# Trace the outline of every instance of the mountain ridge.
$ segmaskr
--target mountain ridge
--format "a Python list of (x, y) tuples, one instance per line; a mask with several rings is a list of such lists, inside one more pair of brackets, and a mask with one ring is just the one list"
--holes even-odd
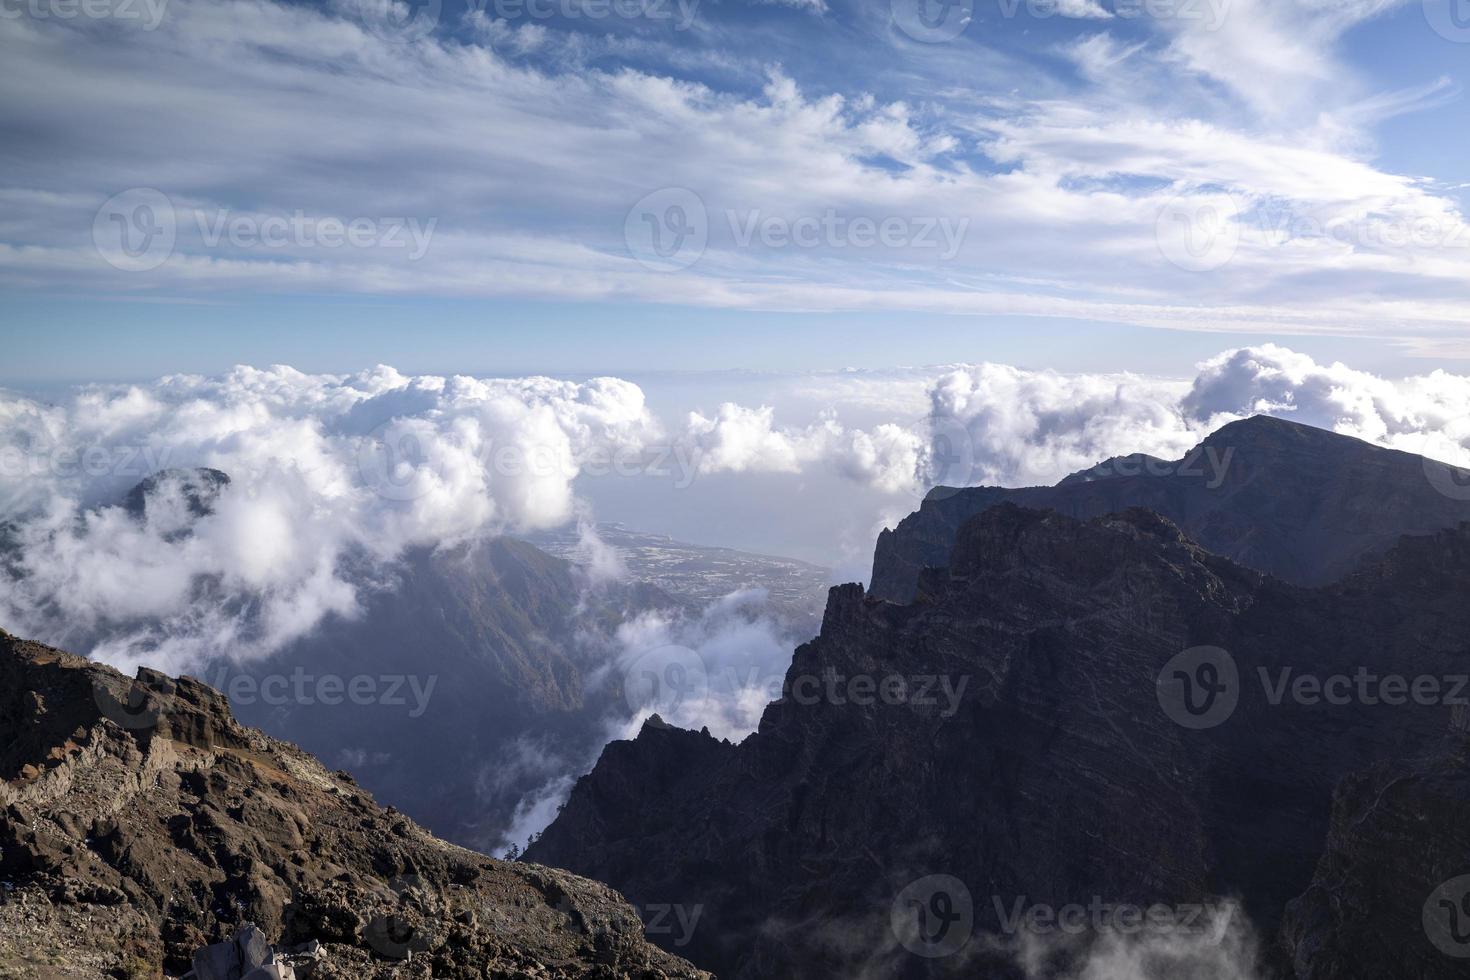
[[(1315, 911), (1342, 898), (1325, 845), (1340, 818), (1339, 790), (1359, 773), (1450, 749), (1464, 739), (1447, 704), (1396, 709), (1357, 701), (1329, 709), (1269, 694), (1284, 670), (1329, 677), (1361, 667), (1381, 673), (1459, 675), (1470, 671), (1470, 523), (1406, 538), (1333, 584), (1294, 585), (1209, 551), (1167, 518), (1138, 507), (1087, 520), (1001, 501), (972, 515), (959, 529), (945, 564), (922, 570), (909, 603), (896, 603), (853, 584), (832, 589), (820, 636), (795, 650), (782, 698), (768, 705), (757, 732), (736, 747), (667, 727), (646, 726), (633, 741), (610, 745), (528, 857), (610, 881), (636, 900), (702, 903), (708, 928), (685, 951), (694, 961), (736, 980), (766, 976), (1027, 977), (1014, 935), (994, 910), (1020, 898), (1055, 908), (1078, 902), (1234, 906), (1251, 929), (1231, 949), (1244, 976), (1329, 976), (1322, 964), (1354, 962), (1369, 941), (1394, 943), (1374, 961), (1413, 965), (1396, 976), (1455, 977), (1459, 963), (1434, 949), (1422, 932), (1363, 938)], [(967, 884), (976, 940), (954, 957), (912, 955), (888, 917), (906, 886), (939, 874)], [(800, 699), (798, 681), (831, 673), (852, 677), (935, 675), (972, 681), (953, 712), (945, 705)], [(1191, 727), (1161, 692), (1171, 665), (1214, 649), (1229, 653), (1239, 702), (1218, 726)], [(1453, 826), (1417, 827), (1415, 839), (1336, 833), (1356, 861), (1372, 854), (1409, 885), (1438, 873), (1418, 859), (1452, 852)], [(1201, 959), (1182, 974), (1212, 976)]]
[(1208, 549), (1298, 585), (1322, 585), (1344, 576), (1364, 560), (1389, 548), (1404, 534), (1423, 534), (1470, 518), (1470, 493), (1446, 494), (1458, 471), (1446, 464), (1281, 418), (1260, 414), (1221, 426), (1179, 460), (1165, 461), (1142, 454), (1118, 457), (1071, 475), (1052, 487), (941, 487), (931, 490), (917, 511), (878, 535), (869, 590), (899, 603), (912, 600), (921, 568), (945, 564), (960, 524), (985, 508), (1005, 500), (1086, 519), (1140, 505), (1170, 518)]

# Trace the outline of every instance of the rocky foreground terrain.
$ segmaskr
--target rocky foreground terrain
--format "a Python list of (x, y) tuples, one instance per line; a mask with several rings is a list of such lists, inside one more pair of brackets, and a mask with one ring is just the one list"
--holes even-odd
[(304, 752), (236, 723), (223, 696), (198, 681), (144, 671), (133, 681), (110, 669), (0, 631), (0, 977), (81, 980), (181, 976), (193, 969), (203, 948), (259, 932), (276, 961), (304, 980), (369, 980), (373, 978), (695, 978), (708, 976), (644, 941), (640, 915), (610, 888), (562, 871), (497, 861), (437, 840), (394, 809), (381, 807), (344, 773), (332, 773)]
[[(700, 927), (680, 951), (723, 977), (954, 977), (1431, 978), (1465, 977), (1470, 958), (1470, 846), (1463, 700), (1470, 692), (1470, 525), (1407, 539), (1337, 584), (1305, 589), (1209, 553), (1168, 520), (1141, 509), (1087, 521), (1001, 503), (964, 522), (944, 566), (923, 570), (909, 605), (876, 599), (854, 584), (833, 589), (820, 637), (796, 650), (782, 699), (768, 706), (757, 733), (738, 745), (651, 722), (634, 741), (612, 743), (528, 856), (612, 883), (635, 901), (701, 909)], [(1164, 928), (1131, 929), (1107, 910), (1164, 908)], [(1048, 917), (1067, 907), (1086, 909), (1075, 932), (1059, 931)]]

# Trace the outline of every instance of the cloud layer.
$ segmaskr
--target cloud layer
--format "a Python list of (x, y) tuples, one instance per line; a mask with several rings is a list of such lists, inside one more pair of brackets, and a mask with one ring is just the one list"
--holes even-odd
[[(772, 393), (821, 391), (830, 404), (813, 419), (783, 419), (773, 406), (727, 402), (665, 422), (649, 410), (641, 387), (620, 379), (405, 377), (387, 367), (348, 376), (305, 375), (287, 368), (239, 368), (221, 377), (170, 376), (150, 385), (84, 387), (60, 405), (0, 392), (0, 619), (8, 628), (129, 666), (142, 662), (183, 670), (213, 656), (252, 657), (308, 634), (325, 616), (354, 616), (363, 590), (381, 587), (394, 560), (408, 548), (452, 545), (476, 537), (558, 526), (589, 514), (585, 477), (613, 476), (666, 482), (701, 519), (711, 529), (723, 527), (721, 486), (745, 480), (831, 481), (814, 498), (824, 510), (880, 508), (884, 522), (903, 515), (934, 484), (1044, 485), (1110, 457), (1138, 452), (1177, 459), (1218, 425), (1256, 412), (1271, 413), (1460, 465), (1470, 465), (1470, 379), (1443, 371), (1393, 381), (1267, 344), (1225, 352), (1203, 363), (1188, 381), (1129, 375), (1070, 375), (988, 363), (928, 371), (928, 413), (853, 428), (842, 422), (843, 412), (873, 414), (876, 374), (774, 380)], [(697, 650), (741, 618), (730, 613), (719, 630), (659, 620), (628, 625), (665, 639), (629, 641), (628, 647), (682, 646)], [(151, 475), (201, 467), (223, 471), (231, 482), (204, 495), (180, 477), (158, 480), (141, 513), (123, 506), (129, 489)], [(707, 724), (731, 734), (751, 724), (762, 699), (743, 701), (736, 684)], [(586, 542), (595, 578), (623, 575), (618, 555), (591, 536)], [(811, 499), (777, 493), (765, 508), (815, 506)], [(772, 652), (771, 637), (757, 629), (736, 646)]]
[[(373, 583), (376, 570), (409, 548), (448, 545), (480, 535), (559, 525), (573, 516), (572, 484), (587, 457), (643, 446), (657, 429), (636, 386), (612, 378), (573, 383), (544, 379), (406, 378), (385, 367), (356, 376), (310, 376), (279, 367), (266, 370), (240, 368), (218, 379), (174, 375), (150, 386), (81, 389), (66, 405), (47, 405), (15, 396), (0, 397), (5, 465), (0, 473), (12, 576), (4, 580), (0, 603), (8, 626), (126, 665), (141, 661), (181, 668), (213, 655), (243, 656), (270, 651), (310, 631), (326, 615), (353, 615), (359, 588)], [(191, 514), (179, 480), (162, 481), (141, 518), (121, 506), (128, 489), (155, 472), (201, 467), (223, 471), (231, 480), (201, 516)]]

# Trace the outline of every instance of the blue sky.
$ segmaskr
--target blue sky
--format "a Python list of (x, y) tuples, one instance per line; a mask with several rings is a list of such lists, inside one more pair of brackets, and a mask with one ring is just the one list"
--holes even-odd
[(8, 350), (0, 384), (23, 387), (285, 362), (309, 371), (354, 370), (382, 361), (409, 372), (594, 374), (732, 369), (787, 371), (989, 360), (1069, 371), (1126, 369), (1180, 377), (1220, 349), (1276, 339), (1314, 357), (1397, 376), (1470, 362), (1470, 235), (1461, 216), (1470, 115), (1463, 92), (1470, 38), (1440, 0), (1153, 0), (977, 0), (968, 6), (918, 2), (648, 0), (639, 8), (587, 0), (389, 5), (383, 0), (297, 5), (259, 0), (116, 0), (103, 18), (65, 17), (59, 0), (6, 0), (0, 43), (10, 76), (0, 101), (0, 327)]

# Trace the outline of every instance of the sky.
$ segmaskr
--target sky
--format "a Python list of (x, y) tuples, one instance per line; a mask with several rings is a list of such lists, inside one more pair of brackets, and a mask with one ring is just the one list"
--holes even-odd
[[(0, 621), (127, 665), (145, 652), (176, 667), (218, 650), (264, 653), (360, 607), (360, 595), (407, 549), (600, 521), (821, 563), (840, 581), (865, 579), (875, 539), (939, 484), (1037, 485), (1132, 451), (1177, 459), (1215, 426), (1262, 411), (1470, 466), (1470, 228), (1465, 221), (1470, 18), (1448, 0), (332, 0), (0, 0), (0, 545), (23, 574), (0, 577)], [(218, 467), (232, 480), (197, 532), (182, 534), (188, 496), (141, 524), (119, 504), (151, 472)]]
[(1221, 350), (1268, 342), (1395, 377), (1470, 368), (1470, 232), (1462, 217), (1470, 115), (1464, 96), (1470, 26), (1450, 0), (764, 0), (326, 0), (0, 0), (0, 51), (8, 79), (0, 94), (0, 384), (24, 390), (286, 363), (305, 372), (355, 372), (383, 363), (412, 374), (631, 376), (639, 372), (793, 372), (989, 361), (1065, 371), (1137, 371), (1181, 377)]

